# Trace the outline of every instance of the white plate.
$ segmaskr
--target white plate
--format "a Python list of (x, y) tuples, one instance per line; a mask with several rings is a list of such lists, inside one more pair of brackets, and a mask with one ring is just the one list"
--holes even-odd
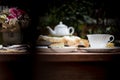
[(83, 52), (105, 52), (103, 53), (108, 52), (120, 52), (120, 47), (108, 48), (93, 48), (90, 47), (86, 48), (79, 48), (79, 50), (81, 50)]
[(50, 48), (43, 46), (38, 46), (36, 47), (38, 51), (45, 52), (71, 52), (76, 51), (77, 47), (70, 47), (58, 48)]

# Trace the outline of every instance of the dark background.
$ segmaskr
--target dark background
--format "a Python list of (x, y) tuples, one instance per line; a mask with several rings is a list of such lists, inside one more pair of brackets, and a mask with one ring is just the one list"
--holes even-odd
[[(24, 35), (24, 43), (34, 44), (37, 38), (38, 38), (39, 32), (36, 28), (37, 28), (39, 21), (39, 16), (43, 16), (45, 12), (47, 12), (49, 9), (51, 5), (51, 7), (54, 6), (61, 6), (61, 4), (72, 1), (74, 0), (41, 0), (43, 1), (39, 0), (41, 1), (37, 0), (1, 0), (0, 3), (2, 5), (6, 5), (11, 7), (12, 6), (14, 7), (15, 6), (23, 9), (28, 12), (29, 15), (31, 19), (31, 25), (27, 29), (23, 31)], [(119, 8), (120, 6), (118, 1), (116, 0), (92, 0), (90, 1), (94, 3), (94, 9), (101, 9), (101, 13), (105, 11), (106, 12), (106, 16), (109, 18), (114, 18), (118, 20), (120, 20), (119, 17), (120, 19), (120, 13)], [(119, 30), (120, 25), (119, 21), (118, 22), (117, 27)], [(118, 36), (119, 36), (119, 32), (118, 32), (116, 33), (114, 34)], [(81, 2), (81, 0), (76, 0), (79, 2)]]

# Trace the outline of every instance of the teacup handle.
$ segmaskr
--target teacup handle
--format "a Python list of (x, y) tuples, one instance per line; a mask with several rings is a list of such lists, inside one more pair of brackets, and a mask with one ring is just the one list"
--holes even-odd
[(112, 35), (110, 35), (110, 38), (113, 38), (108, 42), (113, 42), (114, 40), (114, 36)]
[[(69, 30), (69, 34), (72, 35), (74, 32), (74, 28), (73, 27), (69, 27), (68, 30)], [(71, 32), (70, 33), (70, 31), (71, 31)]]

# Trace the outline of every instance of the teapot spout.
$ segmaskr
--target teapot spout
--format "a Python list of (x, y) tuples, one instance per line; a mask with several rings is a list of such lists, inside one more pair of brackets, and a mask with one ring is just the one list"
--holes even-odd
[(49, 30), (50, 34), (55, 35), (56, 34), (54, 30), (52, 30), (48, 25), (47, 28)]

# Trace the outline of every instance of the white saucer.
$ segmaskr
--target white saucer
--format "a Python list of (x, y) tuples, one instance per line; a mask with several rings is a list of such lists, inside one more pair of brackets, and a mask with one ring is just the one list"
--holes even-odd
[(108, 47), (104, 48), (93, 48), (90, 47), (86, 48), (79, 48), (79, 50), (81, 50), (83, 52), (101, 52), (99, 53), (104, 52), (102, 53), (109, 52), (120, 52), (120, 47), (106, 48)]
[(58, 48), (50, 48), (43, 46), (45, 47), (41, 46), (43, 47), (40, 46), (38, 46), (36, 47), (38, 51), (45, 52), (55, 52), (53, 53), (58, 52), (56, 53), (61, 52), (71, 52), (76, 51), (77, 47), (70, 47)]

